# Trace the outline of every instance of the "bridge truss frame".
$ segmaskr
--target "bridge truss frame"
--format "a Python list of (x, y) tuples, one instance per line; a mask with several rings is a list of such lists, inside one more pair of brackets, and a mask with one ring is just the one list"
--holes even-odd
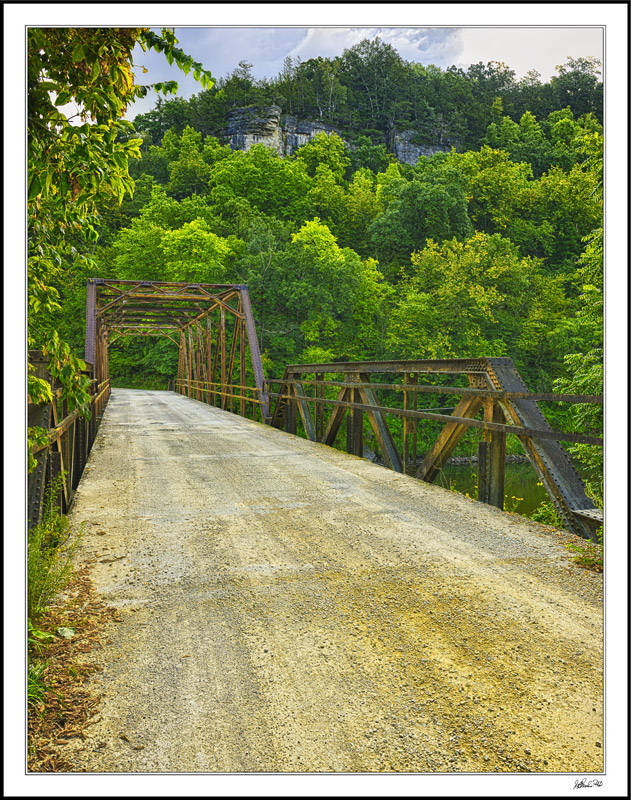
[[(109, 392), (109, 344), (124, 336), (164, 336), (178, 345), (178, 373), (172, 386), (177, 392), (243, 416), (250, 405), (252, 418), (296, 434), (299, 420), (307, 438), (332, 446), (346, 415), (348, 452), (363, 456), (364, 414), (371, 425), (386, 466), (432, 483), (469, 427), (478, 427), (484, 431), (478, 449), (478, 500), (503, 509), (504, 499), (504, 471), (507, 433), (515, 434), (568, 529), (585, 538), (592, 538), (603, 521), (602, 513), (586, 494), (584, 484), (560, 441), (602, 444), (601, 437), (552, 430), (536, 401), (603, 402), (602, 396), (530, 394), (510, 358), (447, 359), (288, 365), (281, 380), (265, 379), (247, 285), (124, 280), (96, 278), (88, 280), (86, 308), (86, 360), (94, 365), (94, 383)], [(419, 467), (416, 463), (417, 423), (422, 418), (443, 422), (443, 428)], [(438, 412), (445, 409), (418, 410), (417, 395), (427, 391), (461, 396), (450, 416)], [(445, 374), (466, 376), (468, 387), (428, 386), (418, 380), (424, 374)], [(385, 415), (403, 416), (403, 450), (399, 454)], [(403, 408), (381, 405), (375, 392), (382, 389), (403, 391)], [(402, 377), (403, 383), (375, 383), (370, 376), (390, 373)], [(336, 398), (324, 397), (326, 386), (340, 388)], [(342, 375), (342, 381), (325, 381), (326, 375)], [(280, 384), (280, 392), (270, 392), (267, 384)], [(269, 404), (270, 397), (278, 398), (272, 415)], [(332, 408), (325, 425), (324, 407)], [(304, 389), (313, 386), (311, 397)]]
[[(215, 403), (218, 397), (222, 408), (232, 410), (235, 399), (243, 416), (247, 402), (259, 409), (263, 420), (268, 416), (268, 400), (261, 358), (247, 284), (204, 284), (187, 282), (142, 281), (94, 278), (87, 281), (85, 358), (94, 365), (94, 376), (100, 384), (109, 380), (109, 345), (124, 336), (164, 337), (178, 345), (178, 371), (175, 388), (188, 396)], [(250, 370), (255, 385), (247, 385), (248, 370)]]
[[(307, 438), (332, 446), (346, 415), (346, 450), (360, 458), (363, 454), (364, 414), (368, 419), (386, 466), (398, 472), (410, 474), (427, 482), (433, 482), (469, 427), (482, 429), (483, 437), (478, 446), (478, 500), (503, 509), (506, 438), (508, 433), (516, 435), (568, 530), (584, 538), (595, 539), (597, 529), (603, 522), (603, 514), (586, 494), (584, 483), (560, 441), (603, 445), (602, 437), (552, 430), (536, 401), (583, 403), (603, 403), (603, 396), (530, 393), (510, 358), (478, 358), (354, 362), (288, 365), (281, 380), (267, 380), (272, 384), (280, 384), (279, 391), (269, 393), (277, 401), (270, 421), (273, 426), (296, 434), (300, 422)], [(424, 418), (444, 423), (442, 430), (420, 464), (416, 463), (417, 424)], [(418, 395), (426, 392), (460, 397), (451, 415), (439, 413), (443, 408), (426, 411), (416, 409)], [(468, 387), (421, 385), (419, 377), (437, 375), (466, 376)], [(403, 417), (403, 448), (400, 454), (386, 420), (387, 415)], [(403, 408), (387, 406), (377, 400), (377, 391), (403, 392)], [(370, 380), (374, 374), (402, 376), (402, 383), (380, 383)], [(324, 398), (324, 388), (339, 387), (336, 398)], [(330, 374), (342, 376), (342, 380), (324, 380)], [(331, 410), (327, 422), (323, 411), (328, 406)], [(313, 387), (311, 397), (306, 390), (307, 386)], [(309, 403), (315, 407), (312, 415)]]

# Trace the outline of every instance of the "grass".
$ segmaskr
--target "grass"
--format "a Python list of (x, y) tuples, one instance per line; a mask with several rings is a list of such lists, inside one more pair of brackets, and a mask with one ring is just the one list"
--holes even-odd
[(27, 699), (29, 708), (41, 717), (45, 711), (51, 689), (47, 677), (49, 661), (41, 657), (43, 649), (57, 638), (53, 633), (40, 629), (38, 625), (52, 600), (65, 586), (72, 575), (72, 560), (80, 541), (80, 533), (73, 529), (66, 517), (56, 508), (55, 501), (62, 487), (62, 476), (59, 476), (48, 489), (41, 521), (28, 535), (27, 576), (28, 638)]
[(52, 600), (64, 587), (72, 574), (72, 559), (79, 545), (82, 532), (72, 527), (67, 519), (55, 505), (55, 500), (61, 488), (61, 475), (49, 488), (46, 497), (42, 520), (28, 535), (27, 584), (27, 596), (28, 616), (34, 623), (40, 617)]
[(604, 565), (603, 528), (601, 525), (597, 533), (598, 542), (586, 540), (580, 543), (566, 542), (566, 548), (576, 553), (572, 560), (579, 565), (597, 572), (602, 572)]
[(28, 703), (38, 714), (42, 714), (45, 707), (45, 697), (49, 687), (45, 684), (44, 675), (45, 671), (48, 665), (47, 661), (34, 660), (28, 666), (28, 680), (27, 685)]

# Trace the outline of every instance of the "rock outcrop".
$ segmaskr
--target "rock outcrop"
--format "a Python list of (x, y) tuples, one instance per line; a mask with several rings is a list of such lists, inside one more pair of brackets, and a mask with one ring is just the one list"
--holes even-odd
[[(263, 107), (251, 106), (237, 109), (229, 113), (226, 131), (232, 149), (246, 151), (256, 144), (262, 144), (276, 152), (281, 156), (292, 155), (301, 147), (322, 132), (329, 134), (333, 132), (339, 134), (339, 130), (321, 121), (299, 119), (295, 116), (282, 114), (282, 109), (276, 105)], [(412, 130), (391, 132), (390, 147), (397, 159), (403, 163), (415, 165), (421, 155), (430, 156), (440, 152), (449, 152), (451, 146), (441, 145), (420, 145), (412, 142), (416, 132)]]
[(321, 132), (330, 133), (339, 131), (323, 122), (302, 120), (290, 115), (282, 116), (282, 110), (279, 106), (273, 105), (266, 107), (247, 107), (237, 109), (229, 114), (226, 132), (230, 140), (230, 145), (233, 150), (248, 150), (255, 144), (263, 144), (282, 156), (294, 154), (297, 150)]
[(420, 156), (430, 156), (440, 152), (450, 152), (451, 146), (435, 145), (422, 145), (416, 144), (411, 141), (417, 131), (410, 130), (408, 131), (395, 131), (392, 136), (392, 151), (396, 158), (403, 163), (414, 165), (416, 164)]
[(299, 119), (294, 116), (286, 115), (283, 119), (283, 134), (285, 142), (285, 154), (290, 155), (317, 135), (322, 132), (329, 134), (334, 132), (339, 135), (339, 130), (325, 123), (318, 121), (311, 121)]
[(274, 105), (267, 107), (249, 107), (241, 108), (229, 113), (226, 132), (230, 139), (230, 145), (233, 150), (248, 150), (255, 144), (263, 144), (281, 155), (285, 155), (283, 139), (280, 124), (282, 109), (278, 106)]

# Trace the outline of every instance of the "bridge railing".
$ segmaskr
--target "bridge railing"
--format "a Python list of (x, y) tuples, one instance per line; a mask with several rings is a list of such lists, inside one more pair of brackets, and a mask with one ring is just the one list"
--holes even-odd
[[(95, 438), (110, 394), (110, 384), (109, 379), (99, 384), (92, 378), (93, 366), (89, 363), (84, 373), (91, 378), (90, 407), (89, 418), (82, 417), (78, 410), (68, 411), (67, 402), (62, 399), (60, 385), (51, 385), (53, 402), (45, 404), (34, 404), (28, 399), (28, 426), (46, 428), (48, 435), (48, 444), (32, 446), (31, 451), (38, 464), (28, 476), (28, 526), (29, 530), (41, 520), (45, 493), (53, 484), (57, 477), (61, 475), (61, 488), (54, 502), (61, 512), (65, 513), (69, 510)], [(50, 380), (45, 368), (45, 362), (40, 353), (29, 353), (29, 360), (35, 367), (40, 377)]]
[(173, 383), (174, 390), (183, 395), (249, 418), (265, 422), (264, 410), (267, 406), (267, 401), (262, 389), (257, 387), (238, 384), (229, 384), (218, 382), (192, 380), (184, 378), (178, 378)]
[[(509, 433), (517, 436), (543, 484), (569, 529), (587, 538), (593, 538), (595, 529), (603, 522), (602, 513), (586, 495), (584, 484), (560, 441), (603, 445), (602, 438), (586, 434), (556, 430), (551, 427), (538, 406), (538, 402), (603, 403), (602, 395), (577, 395), (529, 392), (509, 358), (459, 359), (288, 365), (282, 379), (266, 381), (279, 387), (279, 391), (269, 393), (276, 403), (270, 422), (274, 426), (296, 434), (300, 425), (307, 438), (332, 446), (346, 417), (346, 451), (362, 457), (364, 449), (364, 417), (368, 419), (386, 466), (429, 482), (433, 481), (467, 430), (474, 428), (482, 430), (482, 440), (478, 444), (478, 499), (503, 509), (506, 437)], [(442, 423), (442, 428), (433, 444), (417, 464), (419, 422), (424, 420)], [(454, 407), (418, 408), (420, 398), (424, 393), (457, 398)], [(466, 377), (468, 386), (436, 385), (436, 375)], [(403, 443), (400, 451), (386, 417), (402, 419), (398, 438)], [(373, 380), (375, 376), (395, 375), (401, 382)], [(435, 383), (422, 383), (418, 380), (424, 375)]]

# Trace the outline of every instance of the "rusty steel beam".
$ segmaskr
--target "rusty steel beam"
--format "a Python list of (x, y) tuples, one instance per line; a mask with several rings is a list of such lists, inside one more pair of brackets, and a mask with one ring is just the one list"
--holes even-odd
[(353, 394), (354, 390), (349, 388), (343, 388), (339, 393), (337, 398), (332, 401), (321, 400), (321, 402), (334, 405), (333, 409), (324, 433), (322, 441), (327, 445), (332, 446), (334, 442), (348, 407), (352, 406)]
[(293, 392), (296, 398), (298, 411), (302, 420), (304, 429), (308, 438), (312, 441), (316, 441), (315, 426), (308, 403), (304, 390), (300, 383), (293, 384)]
[[(364, 412), (356, 407), (352, 407), (348, 413), (347, 418), (347, 452), (359, 457), (363, 457), (363, 428)], [(351, 389), (352, 394), (352, 398), (355, 403), (361, 403), (362, 398), (359, 389)], [(351, 373), (349, 376), (350, 382), (361, 383), (361, 375)]]
[[(242, 385), (245, 385), (246, 381), (246, 340), (245, 321), (243, 316), (238, 322), (240, 339), (239, 344), (239, 355), (240, 359), (239, 366), (239, 380)], [(240, 413), (244, 418), (246, 415), (246, 404), (243, 398), (240, 403)], [(240, 296), (239, 301), (239, 310), (242, 311), (242, 299)], [(253, 419), (255, 406), (253, 404)]]
[[(363, 401), (368, 418), (386, 463), (389, 467), (397, 472), (403, 472), (401, 459), (382, 411), (377, 409), (378, 404), (376, 398), (372, 389), (363, 388), (353, 390), (358, 393)], [(363, 383), (368, 383), (368, 376), (364, 373), (359, 373), (359, 381)]]
[(96, 285), (93, 279), (88, 279), (87, 286), (86, 309), (86, 331), (85, 354), (85, 359), (91, 363), (95, 363), (96, 343)]
[[(234, 367), (236, 352), (238, 341), (238, 334), (237, 327), (239, 323), (239, 318), (236, 317), (233, 324), (232, 339), (230, 354), (228, 371), (226, 381), (227, 385), (232, 383), (232, 376)], [(233, 412), (233, 402), (230, 398), (230, 411)]]
[(265, 378), (256, 332), (256, 328), (250, 300), (249, 291), (247, 285), (243, 284), (239, 286), (246, 326), (248, 345), (256, 385), (260, 392), (259, 397), (262, 402), (261, 409), (263, 420), (267, 420), (269, 413), (269, 399), (266, 388)]
[[(527, 399), (537, 401), (550, 401), (603, 404), (603, 395), (582, 395), (550, 393), (514, 392), (486, 389), (477, 389), (469, 387), (453, 387), (430, 385), (425, 385), (414, 383), (379, 383), (370, 381), (363, 384), (356, 384), (346, 381), (305, 380), (301, 378), (300, 382), (305, 385), (317, 385), (337, 387), (362, 387), (383, 390), (393, 390), (408, 391), (412, 393), (428, 393), (462, 395), (475, 395), (486, 398), (503, 399)], [(281, 379), (268, 378), (267, 383), (280, 383), (285, 381)]]
[[(446, 424), (420, 466), (415, 477), (432, 483), (466, 431), (468, 426), (459, 421), (454, 421)], [(462, 398), (451, 416), (458, 419), (474, 418), (484, 403), (479, 397), (469, 395)], [(473, 380), (478, 376), (472, 376)]]
[(452, 359), (418, 360), (369, 361), (353, 362), (335, 362), (320, 364), (303, 364), (287, 365), (292, 373), (301, 374), (307, 372), (334, 373), (357, 372), (388, 373), (422, 372), (431, 373), (441, 372), (455, 374), (482, 373), (486, 372), (486, 358), (478, 359)]
[[(220, 371), (222, 392), (226, 382), (226, 331), (225, 310), (222, 306), (220, 309)], [(221, 395), (221, 408), (225, 410), (227, 399), (224, 392)]]
[[(519, 436), (525, 451), (569, 530), (585, 538), (595, 539), (595, 533), (598, 523), (584, 515), (585, 510), (598, 511), (595, 503), (586, 495), (585, 486), (570, 457), (557, 440), (574, 441), (568, 437), (551, 436), (540, 433), (535, 438), (529, 435)], [(535, 402), (528, 400), (500, 401), (506, 417), (514, 422), (515, 426), (531, 427), (535, 426), (547, 432), (552, 430)], [(511, 391), (519, 391), (526, 388), (511, 360), (489, 358), (488, 363), (488, 376), (495, 387)], [(582, 437), (584, 441), (596, 437)]]
[[(339, 404), (345, 407), (356, 407), (365, 410), (391, 414), (398, 416), (408, 416), (412, 418), (433, 420), (441, 422), (462, 424), (467, 427), (475, 427), (485, 430), (495, 430), (516, 435), (549, 440), (600, 445), (604, 444), (602, 438), (578, 434), (568, 433), (550, 428), (544, 429), (527, 428), (517, 424), (508, 425), (488, 422), (467, 417), (458, 417), (442, 414), (419, 411), (407, 410), (395, 407), (367, 405), (337, 400), (318, 399), (318, 403), (333, 405)], [(270, 393), (271, 397), (279, 398), (285, 396), (278, 393)], [(482, 402), (479, 398), (471, 398), (472, 400), (477, 399), (481, 408)], [(306, 400), (314, 400), (307, 397)]]

